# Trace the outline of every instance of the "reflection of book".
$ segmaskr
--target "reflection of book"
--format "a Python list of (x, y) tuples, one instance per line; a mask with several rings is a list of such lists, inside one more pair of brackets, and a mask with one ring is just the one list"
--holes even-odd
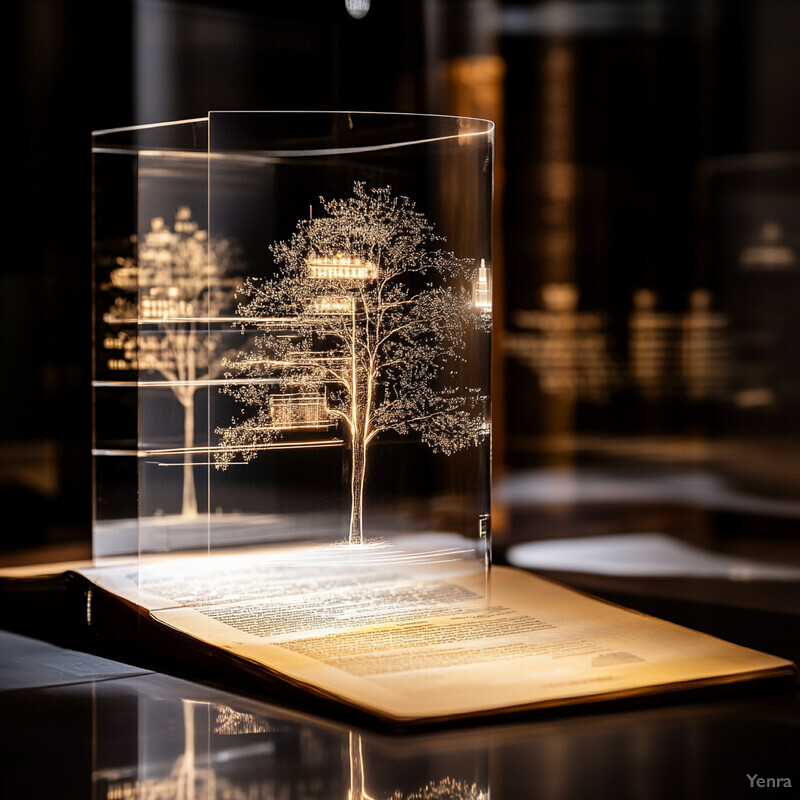
[[(381, 558), (334, 563), (314, 550), (286, 550), (283, 558), (254, 551), (204, 556), (186, 556), (137, 565), (6, 569), (0, 573), (1, 621), (11, 626), (11, 600), (17, 628), (34, 628), (49, 616), (47, 603), (39, 603), (39, 621), (24, 611), (49, 588), (63, 587), (83, 625), (105, 640), (131, 643), (216, 679), (233, 680), (250, 688), (278, 684), (298, 696), (313, 696), (340, 704), (399, 728), (460, 718), (655, 694), (795, 674), (792, 663), (600, 601), (521, 571), (495, 566), (487, 586), (483, 575), (418, 572), (415, 566)], [(50, 602), (54, 614), (70, 606), (54, 590)]]

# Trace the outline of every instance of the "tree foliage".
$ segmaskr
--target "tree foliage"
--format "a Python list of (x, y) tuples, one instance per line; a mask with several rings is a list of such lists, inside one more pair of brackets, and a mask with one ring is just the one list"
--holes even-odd
[[(247, 461), (294, 426), (276, 417), (279, 398), (284, 408), (296, 395), (299, 407), (311, 397), (319, 397), (320, 425), (337, 424), (352, 447), (351, 489), (353, 502), (350, 541), (361, 541), (361, 504), (368, 446), (379, 435), (391, 431), (401, 435), (416, 433), (433, 451), (449, 454), (478, 443), (487, 433), (486, 398), (479, 387), (453, 386), (459, 361), (463, 361), (470, 333), (487, 322), (473, 307), (470, 286), (476, 272), (474, 261), (461, 259), (441, 248), (443, 240), (409, 198), (392, 194), (391, 187), (368, 189), (358, 181), (350, 197), (321, 201), (323, 215), (299, 221), (291, 237), (270, 247), (277, 269), (271, 280), (247, 279), (241, 289), (237, 313), (258, 331), (249, 346), (225, 363), (227, 384), (222, 390), (240, 403), (242, 416), (217, 431), (221, 441), (216, 465), (223, 470), (238, 456)], [(314, 421), (297, 414), (296, 427), (312, 426)]]

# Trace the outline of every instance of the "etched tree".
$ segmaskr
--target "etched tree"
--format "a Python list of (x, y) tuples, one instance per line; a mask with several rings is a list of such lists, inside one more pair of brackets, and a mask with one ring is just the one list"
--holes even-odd
[(230, 384), (222, 390), (241, 403), (244, 416), (217, 430), (222, 438), (216, 464), (222, 470), (238, 456), (249, 462), (261, 448), (293, 429), (339, 425), (351, 447), (349, 542), (363, 543), (363, 494), (370, 443), (388, 430), (404, 436), (415, 431), (433, 451), (448, 454), (478, 443), (487, 433), (486, 398), (480, 387), (452, 387), (457, 360), (462, 360), (470, 332), (486, 324), (486, 318), (473, 306), (471, 284), (477, 272), (473, 261), (460, 259), (438, 247), (443, 240), (407, 197), (393, 196), (390, 187), (368, 190), (358, 181), (350, 198), (321, 200), (323, 215), (299, 221), (291, 238), (270, 246), (278, 270), (272, 280), (245, 280), (237, 313), (252, 322), (258, 330), (250, 348), (226, 363)]
[(139, 244), (138, 259), (120, 257), (110, 273), (110, 289), (118, 291), (114, 303), (104, 316), (104, 321), (112, 326), (139, 322), (137, 333), (133, 336), (123, 328), (104, 339), (104, 346), (115, 355), (107, 361), (113, 371), (138, 370), (140, 379), (149, 373), (164, 379), (183, 409), (183, 446), (185, 450), (181, 512), (183, 516), (197, 516), (197, 505), (191, 452), (195, 434), (195, 394), (203, 382), (217, 378), (222, 374), (221, 335), (209, 330), (209, 324), (232, 304), (240, 281), (227, 277), (236, 259), (235, 249), (227, 239), (209, 239), (206, 231), (199, 227), (188, 207), (180, 206), (172, 230), (160, 216), (151, 220), (151, 229)]

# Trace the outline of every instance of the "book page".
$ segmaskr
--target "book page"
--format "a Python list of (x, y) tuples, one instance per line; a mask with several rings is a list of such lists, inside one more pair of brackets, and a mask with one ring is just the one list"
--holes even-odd
[(153, 619), (283, 676), (290, 682), (392, 720), (410, 722), (640, 694), (791, 673), (792, 663), (612, 605), (517, 570), (493, 567), (489, 584), (478, 574), (419, 573), (406, 565), (373, 565), (367, 570), (311, 564), (300, 570), (250, 558), (251, 565), (208, 572), (209, 560), (182, 573), (174, 565), (138, 577), (156, 603), (150, 608)]

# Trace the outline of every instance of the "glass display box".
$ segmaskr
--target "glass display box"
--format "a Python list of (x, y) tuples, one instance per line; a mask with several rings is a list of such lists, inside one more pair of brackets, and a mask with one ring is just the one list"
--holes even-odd
[(352, 564), (391, 560), (486, 571), (490, 560), (490, 423), (492, 123), (486, 120), (424, 115), (328, 112), (210, 112), (207, 118), (97, 132), (93, 135), (94, 401), (94, 557), (162, 558), (166, 554), (249, 552), (276, 547)]

